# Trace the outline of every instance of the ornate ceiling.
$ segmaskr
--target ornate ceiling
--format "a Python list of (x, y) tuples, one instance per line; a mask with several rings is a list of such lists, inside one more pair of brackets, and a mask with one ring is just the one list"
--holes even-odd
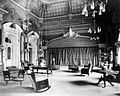
[[(43, 4), (47, 4), (47, 7), (45, 11), (45, 16), (47, 17), (56, 16), (68, 14), (68, 7), (69, 5), (70, 7), (69, 11), (70, 10), (72, 14), (77, 13), (81, 13), (82, 10), (81, 10), (83, 7), (83, 3), (86, 1), (84, 0), (0, 0), (0, 7), (6, 9), (6, 10), (10, 10), (10, 8), (16, 9), (17, 5), (18, 6), (24, 9), (24, 8), (29, 10), (31, 12), (36, 16), (39, 17), (43, 17), (40, 15), (44, 15), (42, 13), (43, 10), (44, 12)], [(109, 8), (108, 10), (113, 13), (112, 11), (116, 11), (117, 8), (119, 11), (120, 1), (118, 0), (114, 0), (114, 3), (113, 0), (108, 0), (109, 2), (110, 7)], [(21, 13), (23, 11), (18, 10), (19, 12), (17, 13)], [(69, 4), (68, 6), (68, 3), (68, 2), (66, 1), (70, 1)], [(93, 0), (88, 0), (91, 1)]]
[[(0, 7), (8, 11), (11, 15), (11, 17), (9, 18), (13, 19), (12, 14), (13, 14), (18, 18), (22, 19), (23, 21), (27, 19), (25, 18), (35, 20), (35, 22), (38, 22), (36, 25), (36, 28), (34, 25), (34, 29), (35, 29), (39, 26), (39, 20), (43, 20), (39, 18), (44, 17), (49, 18), (56, 17), (65, 16), (70, 13), (74, 15), (79, 14), (80, 17), (83, 7), (83, 2), (86, 0), (0, 0)], [(97, 16), (95, 17), (96, 21), (102, 25), (104, 25), (106, 22), (107, 24), (114, 23), (120, 23), (120, 0), (108, 0), (108, 3), (106, 7), (106, 11), (103, 15)], [(61, 19), (60, 18), (57, 22), (56, 20), (51, 23), (55, 24), (58, 24), (58, 27), (55, 28), (62, 30), (60, 29), (62, 24), (61, 22), (69, 22), (64, 20), (66, 18), (62, 18), (63, 20), (61, 21), (60, 21)], [(77, 28), (82, 28), (78, 26), (84, 23), (83, 21), (88, 21), (87, 17), (86, 19), (84, 19), (83, 16), (81, 20), (78, 16), (77, 18), (79, 18), (79, 23), (76, 25), (79, 27)], [(74, 18), (73, 21), (77, 21), (76, 17), (72, 17)], [(48, 33), (51, 31), (49, 30), (51, 27), (48, 30), (47, 34)], [(102, 30), (105, 32), (106, 32), (106, 29)], [(18, 20), (16, 20), (17, 22), (18, 24)], [(55, 33), (53, 36), (55, 37)], [(56, 35), (60, 35), (62, 34), (58, 34)], [(46, 23), (49, 24), (51, 24), (50, 23)], [(53, 29), (55, 30), (56, 29), (52, 28)], [(81, 32), (80, 29), (79, 31)], [(82, 31), (84, 32), (83, 29)], [(92, 0), (88, 0), (90, 1)], [(71, 2), (68, 2), (69, 1)], [(46, 14), (43, 14), (44, 13)]]
[[(30, 19), (34, 21), (34, 19), (36, 23), (37, 21), (36, 25), (37, 27), (41, 26), (39, 24), (39, 22), (40, 24), (39, 19), (41, 20), (40, 18), (44, 17), (49, 18), (54, 17), (65, 16), (68, 14), (76, 14), (81, 15), (83, 5), (83, 1), (85, 0), (45, 0), (47, 1), (43, 0), (0, 0), (0, 5), (1, 3), (0, 7), (8, 11), (11, 16), (9, 16), (9, 20), (12, 21), (14, 20), (11, 20), (17, 18), (15, 17), (22, 19), (22, 21), (25, 21), (26, 19)], [(47, 22), (46, 25), (49, 25), (51, 23), (56, 25), (56, 20), (51, 20), (54, 22)], [(78, 22), (79, 22), (79, 20), (76, 19), (71, 22), (71, 23)], [(67, 24), (68, 23), (70, 23), (69, 21), (60, 21), (62, 22), (57, 22), (59, 23), (63, 22)], [(14, 23), (19, 23), (19, 20), (15, 20)], [(68, 18), (62, 18), (64, 20)], [(7, 22), (7, 19), (3, 19), (6, 20)], [(7, 16), (8, 15), (4, 16), (7, 17)], [(75, 16), (74, 18), (76, 18)], [(79, 18), (78, 16), (77, 18)], [(58, 29), (60, 29), (59, 27)], [(81, 22), (81, 19), (80, 21)]]
[[(1, 5), (0, 6), (4, 8), (5, 9), (9, 10), (9, 8), (13, 8), (14, 10), (14, 6), (15, 8), (18, 3), (22, 9), (23, 8), (27, 9), (31, 12), (38, 17), (42, 17), (42, 16), (45, 11), (45, 17), (58, 16), (64, 15), (68, 14), (68, 5), (69, 7), (70, 5), (70, 9), (72, 14), (76, 13), (80, 13), (82, 10), (83, 5), (84, 1), (84, 0), (1, 0), (0, 3)], [(43, 8), (43, 4), (47, 4), (45, 9)], [(66, 1), (70, 1), (69, 6), (68, 3), (68, 2)]]
[[(34, 16), (40, 17), (43, 17), (43, 15), (46, 17), (62, 16), (68, 14), (68, 10), (69, 10), (69, 12), (73, 14), (77, 13), (81, 14), (83, 7), (84, 7), (83, 4), (85, 1), (86, 0), (0, 0), (0, 7), (5, 9), (9, 11), (11, 10), (11, 8), (15, 10), (21, 17), (22, 15), (22, 18), (25, 18), (25, 16), (24, 16), (26, 12), (22, 12), (26, 10), (24, 9), (28, 9)], [(113, 10), (116, 15), (115, 11), (118, 10), (116, 9), (120, 10), (119, 5), (120, 7), (120, 1), (118, 0), (114, 0), (114, 3), (113, 0), (108, 0), (109, 2), (108, 6), (109, 5), (110, 5), (109, 9), (108, 14), (113, 14)], [(47, 4), (45, 9), (43, 6), (43, 4)], [(119, 11), (118, 13), (117, 11), (117, 15), (120, 15)], [(68, 9), (68, 5), (71, 8), (69, 9)], [(43, 14), (44, 12), (46, 14)], [(93, 0), (88, 0), (91, 1)], [(69, 1), (71, 2), (66, 2)], [(19, 7), (21, 8), (18, 8)]]

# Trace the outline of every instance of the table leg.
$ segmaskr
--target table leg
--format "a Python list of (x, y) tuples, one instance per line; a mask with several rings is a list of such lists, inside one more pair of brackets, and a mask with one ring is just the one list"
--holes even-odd
[(106, 74), (103, 75), (104, 87), (106, 87)]

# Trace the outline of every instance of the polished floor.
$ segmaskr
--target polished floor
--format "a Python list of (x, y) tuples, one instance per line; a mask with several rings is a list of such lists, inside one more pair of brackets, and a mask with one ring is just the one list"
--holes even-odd
[(64, 66), (59, 69), (61, 70), (57, 70), (53, 71), (53, 75), (51, 75), (47, 78), (49, 78), (49, 82), (51, 86), (48, 90), (42, 90), (37, 93), (35, 92), (34, 91), (31, 85), (31, 83), (27, 75), (25, 75), (25, 79), (21, 87), (19, 82), (9, 82), (7, 86), (6, 86), (4, 81), (3, 80), (2, 72), (0, 75), (0, 96), (120, 96), (120, 84), (114, 82), (114, 86), (112, 87), (108, 82), (106, 88), (102, 88), (103, 84), (103, 82), (100, 83), (102, 84), (96, 85), (98, 78), (102, 75), (98, 73), (93, 73), (89, 75), (91, 76), (84, 75), (80, 75), (80, 72), (72, 72), (68, 71), (67, 67)]

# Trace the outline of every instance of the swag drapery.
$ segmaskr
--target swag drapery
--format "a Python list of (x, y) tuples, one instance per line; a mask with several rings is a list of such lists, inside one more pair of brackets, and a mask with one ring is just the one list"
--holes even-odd
[(73, 65), (73, 64), (77, 65), (82, 66), (86, 64), (90, 63), (95, 66), (98, 66), (98, 48), (96, 47), (92, 47), (90, 48), (49, 48), (48, 51), (49, 57), (49, 61), (48, 61), (50, 65)]

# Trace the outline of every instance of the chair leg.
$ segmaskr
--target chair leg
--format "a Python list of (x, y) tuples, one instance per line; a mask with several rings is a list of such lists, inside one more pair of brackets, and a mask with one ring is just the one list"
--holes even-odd
[(114, 84), (112, 84), (112, 81), (108, 76), (107, 81), (112, 85), (110, 86), (114, 86)]
[(8, 81), (6, 81), (6, 86), (8, 83)]
[(20, 87), (22, 85), (22, 81), (20, 81)]
[(102, 80), (103, 82), (103, 77), (99, 78), (99, 80), (97, 84), (99, 84)]

